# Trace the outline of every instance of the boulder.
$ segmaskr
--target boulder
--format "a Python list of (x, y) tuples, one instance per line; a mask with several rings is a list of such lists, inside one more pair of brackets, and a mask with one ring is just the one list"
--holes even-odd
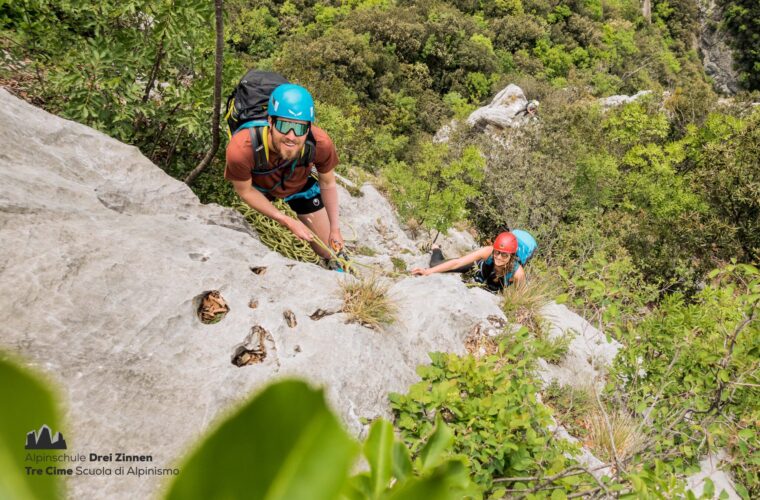
[(467, 118), (467, 122), (470, 126), (477, 127), (483, 127), (490, 125), (500, 128), (506, 128), (515, 125), (519, 120), (517, 115), (526, 108), (528, 102), (521, 88), (514, 84), (510, 84), (498, 93), (489, 105), (480, 108), (475, 111)]

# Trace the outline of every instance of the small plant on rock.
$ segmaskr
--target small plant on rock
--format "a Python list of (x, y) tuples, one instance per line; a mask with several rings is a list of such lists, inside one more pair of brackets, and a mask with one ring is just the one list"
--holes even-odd
[(551, 336), (548, 331), (548, 324), (543, 320), (533, 332), (534, 336), (533, 349), (535, 355), (552, 364), (559, 364), (569, 350), (569, 346), (577, 333), (571, 330), (563, 332), (559, 335)]
[(608, 414), (598, 409), (588, 415), (587, 420), (588, 435), (586, 443), (595, 455), (606, 461), (619, 462), (634, 455), (640, 451), (644, 440), (644, 435), (640, 432), (636, 421), (627, 413), (623, 411), (615, 411)]
[(540, 312), (541, 308), (549, 302), (553, 296), (552, 291), (552, 285), (547, 281), (542, 279), (538, 279), (527, 283), (506, 287), (502, 293), (502, 309), (507, 317), (511, 320), (529, 328), (531, 330), (535, 330), (539, 329), (541, 321), (541, 316)]
[(341, 282), (341, 294), (343, 301), (342, 311), (348, 315), (348, 322), (355, 322), (373, 329), (379, 329), (383, 325), (391, 324), (396, 320), (397, 306), (387, 295), (388, 285), (380, 280), (376, 274), (364, 277), (356, 278), (349, 278)]

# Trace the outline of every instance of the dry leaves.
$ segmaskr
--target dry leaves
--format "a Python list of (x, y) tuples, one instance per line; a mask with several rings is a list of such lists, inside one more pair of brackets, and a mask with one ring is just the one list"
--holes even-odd
[(481, 324), (477, 323), (469, 332), (464, 342), (466, 350), (472, 355), (477, 358), (493, 355), (498, 353), (498, 344), (495, 338), (487, 334)]
[(229, 307), (221, 296), (219, 291), (213, 290), (206, 293), (201, 301), (198, 310), (199, 320), (205, 324), (211, 324), (219, 322), (229, 311)]
[[(263, 327), (256, 325), (253, 328), (247, 344), (239, 347), (233, 356), (232, 363), (239, 367), (258, 363), (264, 360), (267, 355), (265, 341), (269, 334)], [(252, 346), (248, 347), (253, 339), (255, 341)]]

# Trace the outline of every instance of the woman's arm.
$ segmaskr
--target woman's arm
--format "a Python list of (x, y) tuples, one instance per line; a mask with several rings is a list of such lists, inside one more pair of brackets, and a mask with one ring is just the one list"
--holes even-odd
[(521, 286), (525, 284), (526, 278), (524, 270), (522, 266), (518, 264), (518, 268), (510, 280), (510, 282), (516, 286)]
[(431, 274), (445, 272), (460, 267), (471, 264), (479, 260), (488, 258), (492, 251), (492, 246), (486, 246), (461, 257), (444, 262), (431, 268), (425, 269), (418, 268), (412, 269), (411, 273), (415, 275), (421, 275), (425, 276)]

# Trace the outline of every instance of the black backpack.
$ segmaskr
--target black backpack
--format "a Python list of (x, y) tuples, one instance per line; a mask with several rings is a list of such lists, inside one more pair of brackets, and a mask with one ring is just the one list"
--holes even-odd
[[(264, 135), (264, 128), (268, 127), (268, 114), (267, 109), (270, 96), (273, 90), (278, 86), (290, 82), (278, 73), (251, 69), (244, 76), (236, 87), (227, 98), (225, 119), (228, 126), (228, 135), (230, 139), (235, 132), (245, 128), (249, 129), (253, 151), (254, 165), (251, 175), (267, 175), (282, 167), (277, 167), (273, 169), (268, 169), (268, 147), (263, 139)], [(313, 161), (316, 148), (315, 140), (310, 129), (302, 152), (294, 167), (309, 167)]]

